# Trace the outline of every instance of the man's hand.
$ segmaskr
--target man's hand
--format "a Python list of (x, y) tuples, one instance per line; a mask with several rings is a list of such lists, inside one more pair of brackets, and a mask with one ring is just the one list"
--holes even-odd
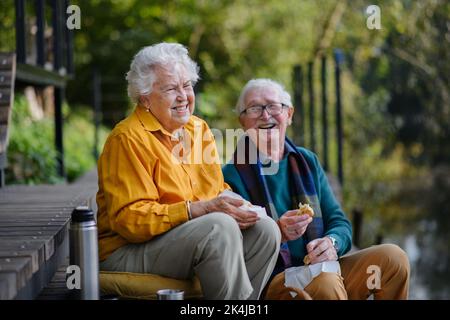
[(338, 257), (336, 250), (333, 245), (331, 239), (327, 237), (324, 237), (313, 240), (307, 244), (306, 248), (310, 259), (310, 263), (313, 264), (326, 261), (337, 261)]
[(241, 200), (240, 200), (225, 196), (221, 196), (208, 201), (202, 201), (192, 202), (190, 206), (192, 218), (195, 218), (200, 216), (206, 214), (213, 212), (222, 212), (229, 215), (235, 219), (241, 229), (246, 229), (254, 225), (260, 219), (256, 212), (250, 211), (242, 210), (238, 208), (245, 203)]
[(282, 242), (290, 240), (295, 240), (299, 238), (304, 234), (309, 223), (312, 222), (312, 218), (306, 214), (302, 215), (298, 215), (299, 210), (290, 210), (283, 214), (277, 222), (280, 228), (282, 236)]

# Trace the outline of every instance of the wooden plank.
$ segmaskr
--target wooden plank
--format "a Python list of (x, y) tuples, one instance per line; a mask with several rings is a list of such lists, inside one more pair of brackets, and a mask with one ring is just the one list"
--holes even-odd
[(15, 272), (3, 272), (5, 273), (0, 273), (0, 300), (9, 300), (14, 298), (17, 293), (17, 285), (16, 287), (17, 280), (17, 276)]
[(3, 241), (0, 245), (0, 250), (10, 252), (10, 251), (14, 252), (18, 252), (20, 255), (23, 251), (25, 253), (31, 251), (37, 253), (37, 260), (40, 266), (46, 260), (45, 249), (45, 245), (41, 242), (25, 243), (22, 241)]
[(12, 72), (9, 68), (8, 70), (0, 70), (0, 87), (4, 87), (11, 88), (12, 82)]
[(10, 273), (14, 272), (16, 275), (16, 285), (18, 289), (23, 288), (26, 284), (28, 279), (30, 279), (32, 275), (32, 271), (31, 260), (30, 258), (22, 257), (17, 257), (15, 258), (0, 258), (0, 273)]
[[(11, 104), (11, 90), (9, 89), (0, 89), (0, 105), (2, 106), (10, 106)], [(9, 112), (9, 107), (7, 109), (7, 115)]]
[(45, 260), (48, 260), (53, 254), (55, 250), (55, 242), (53, 237), (43, 240), (37, 240), (29, 239), (31, 240), (24, 239), (21, 237), (20, 239), (16, 238), (12, 239), (2, 239), (2, 243), (1, 248), (5, 248), (9, 246), (19, 245), (21, 249), (22, 248), (25, 249), (32, 244), (39, 244), (43, 246), (43, 248), (45, 256)]
[(54, 276), (47, 286), (43, 289), (39, 296), (35, 299), (40, 300), (66, 300), (71, 299), (71, 290), (67, 289), (66, 278), (66, 270), (67, 264), (58, 269)]
[(11, 70), (13, 66), (14, 60), (14, 54), (12, 53), (0, 53), (0, 70)]
[(24, 82), (29, 84), (42, 85), (52, 85), (60, 88), (65, 87), (67, 81), (73, 78), (70, 76), (63, 76), (55, 72), (49, 71), (39, 67), (21, 63), (18, 63), (16, 73), (16, 81)]
[(32, 273), (34, 273), (38, 271), (41, 265), (45, 263), (45, 257), (40, 257), (37, 250), (7, 250), (0, 248), (0, 257), (4, 258), (8, 258), (21, 257), (30, 258), (31, 260)]
[(10, 231), (29, 230), (37, 230), (35, 231), (39, 234), (40, 231), (56, 231), (60, 230), (60, 226), (51, 225), (41, 226), (35, 226), (37, 225), (31, 226), (1, 226), (0, 224), (0, 232), (5, 231), (12, 230)]
[(21, 236), (19, 235), (28, 236), (32, 236), (36, 235), (41, 236), (54, 236), (55, 232), (50, 230), (39, 231), (35, 230), (26, 230), (16, 229), (10, 230), (9, 228), (5, 230), (0, 230), (0, 239), (4, 236)]
[(1, 105), (1, 102), (0, 104), (0, 124), (4, 125), (8, 123), (9, 123), (9, 105), (5, 106), (6, 105)]

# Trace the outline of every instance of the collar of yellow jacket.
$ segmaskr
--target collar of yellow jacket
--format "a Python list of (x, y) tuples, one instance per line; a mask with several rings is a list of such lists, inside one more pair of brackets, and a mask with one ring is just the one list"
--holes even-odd
[(152, 132), (157, 131), (161, 131), (162, 133), (171, 137), (174, 137), (174, 135), (164, 128), (158, 120), (151, 112), (147, 112), (144, 107), (138, 104), (135, 109), (135, 112), (139, 120), (142, 124), (143, 125), (145, 130)]

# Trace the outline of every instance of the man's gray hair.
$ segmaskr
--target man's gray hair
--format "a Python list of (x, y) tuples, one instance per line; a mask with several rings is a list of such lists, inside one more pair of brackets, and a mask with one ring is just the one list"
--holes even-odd
[(128, 81), (128, 95), (135, 104), (139, 101), (140, 96), (150, 94), (152, 90), (152, 86), (155, 80), (155, 75), (154, 66), (167, 66), (179, 64), (184, 66), (193, 85), (196, 83), (199, 78), (199, 66), (188, 56), (188, 50), (183, 45), (176, 43), (166, 43), (164, 42), (142, 48), (134, 57), (129, 70), (126, 76), (126, 80)]
[(283, 85), (271, 79), (260, 78), (258, 79), (253, 79), (247, 82), (247, 83), (243, 88), (240, 95), (236, 105), (236, 111), (239, 115), (243, 111), (246, 106), (244, 104), (247, 93), (254, 89), (260, 89), (271, 88), (275, 89), (278, 93), (281, 101), (280, 102), (289, 106), (289, 107), (293, 107), (290, 94), (286, 91)]

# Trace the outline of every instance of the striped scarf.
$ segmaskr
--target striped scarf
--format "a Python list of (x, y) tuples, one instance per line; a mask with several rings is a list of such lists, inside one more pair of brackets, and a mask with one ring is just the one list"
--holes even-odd
[[(303, 237), (305, 245), (310, 241), (324, 236), (324, 229), (320, 205), (311, 172), (305, 159), (292, 142), (286, 136), (285, 141), (285, 154), (287, 154), (290, 173), (290, 184), (292, 209), (298, 208), (299, 201), (304, 204), (307, 203), (313, 208), (314, 212), (313, 221), (309, 224)], [(255, 145), (246, 134), (239, 142), (236, 150), (233, 156), (233, 163), (250, 196), (250, 201), (254, 204), (265, 207), (268, 215), (276, 221), (282, 213), (278, 213), (276, 209), (266, 182), (265, 173), (267, 174), (267, 165), (263, 165), (260, 160), (260, 155), (257, 151)], [(281, 271), (293, 265), (290, 252), (287, 243), (282, 243), (280, 250), (280, 256), (275, 269)], [(250, 163), (250, 154), (256, 155), (256, 163)], [(245, 159), (237, 153), (245, 151)]]

